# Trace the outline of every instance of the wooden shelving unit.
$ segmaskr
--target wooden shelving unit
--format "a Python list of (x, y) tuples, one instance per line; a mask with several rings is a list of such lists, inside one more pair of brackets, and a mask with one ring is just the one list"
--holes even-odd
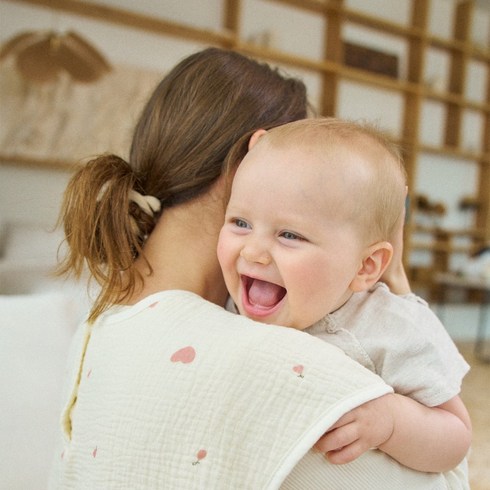
[[(430, 0), (411, 0), (409, 21), (407, 25), (386, 20), (349, 8), (345, 0), (265, 0), (324, 18), (323, 58), (319, 60), (292, 54), (282, 50), (258, 46), (244, 40), (242, 34), (242, 9), (244, 0), (222, 0), (223, 21), (221, 30), (210, 31), (99, 4), (77, 0), (8, 0), (43, 7), (167, 36), (230, 48), (273, 63), (290, 66), (317, 74), (322, 82), (319, 112), (324, 115), (338, 115), (339, 85), (343, 80), (400, 94), (403, 100), (402, 131), (398, 139), (403, 148), (410, 189), (414, 188), (420, 154), (433, 154), (465, 160), (477, 165), (479, 186), (476, 197), (480, 204), (471, 229), (458, 231), (458, 236), (466, 234), (472, 242), (468, 249), (490, 241), (490, 50), (471, 44), (472, 17), (475, 7), (474, 0), (461, 0), (457, 2), (452, 36), (448, 39), (433, 35), (429, 30)], [(407, 45), (407, 74), (405, 79), (397, 79), (344, 65), (343, 32), (347, 25), (360, 26), (384, 35), (388, 34), (402, 40)], [(425, 101), (434, 101), (443, 106), (446, 112), (442, 145), (428, 145), (420, 141), (422, 107)], [(424, 77), (427, 55), (430, 49), (444, 52), (450, 58), (447, 91), (436, 90), (427, 85)], [(452, 253), (464, 251), (464, 247), (452, 245), (451, 240), (454, 235), (449, 231), (447, 243), (441, 244), (439, 230), (434, 230), (433, 244), (421, 243), (412, 238), (418, 229), (410, 222), (407, 227), (406, 256), (414, 249), (429, 250), (448, 256)], [(486, 99), (478, 103), (465, 96), (467, 66), (473, 61), (485, 65), (487, 75)], [(482, 140), (479, 149), (463, 149), (461, 137), (464, 112), (469, 110), (477, 113), (483, 120)]]

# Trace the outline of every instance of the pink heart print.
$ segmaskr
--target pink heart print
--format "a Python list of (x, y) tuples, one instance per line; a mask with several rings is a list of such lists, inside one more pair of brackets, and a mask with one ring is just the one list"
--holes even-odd
[(302, 365), (296, 365), (293, 367), (293, 371), (299, 375), (297, 376), (303, 378), (304, 376), (303, 374), (304, 370), (304, 366)]
[(193, 462), (192, 465), (196, 465), (200, 463), (200, 461), (204, 459), (207, 455), (207, 451), (204, 449), (200, 449), (197, 453), (196, 457), (197, 457), (196, 461)]
[(187, 346), (174, 352), (170, 359), (173, 362), (181, 362), (185, 364), (190, 363), (195, 359), (196, 353), (196, 352), (192, 346)]

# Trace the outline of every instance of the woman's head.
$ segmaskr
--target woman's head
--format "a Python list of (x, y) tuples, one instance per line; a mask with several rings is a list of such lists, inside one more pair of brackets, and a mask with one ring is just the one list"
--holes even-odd
[(244, 134), (259, 128), (268, 128), (306, 117), (307, 102), (305, 86), (298, 80), (281, 76), (277, 71), (232, 51), (210, 48), (190, 56), (177, 65), (161, 82), (149, 100), (136, 127), (132, 143), (130, 161), (146, 194), (154, 195), (161, 200), (163, 208), (184, 202), (208, 190), (222, 173), (224, 160), (232, 145)]
[(244, 134), (249, 134), (259, 128), (269, 128), (306, 117), (307, 111), (306, 89), (301, 81), (283, 76), (276, 70), (234, 52), (215, 48), (210, 48), (185, 58), (160, 82), (147, 103), (136, 126), (128, 163), (115, 155), (104, 155), (93, 160), (79, 170), (71, 180), (66, 191), (61, 218), (64, 224), (69, 251), (60, 269), (61, 273), (72, 272), (80, 276), (85, 264), (102, 288), (91, 314), (93, 320), (110, 305), (132, 295), (139, 276), (134, 267), (134, 261), (141, 254), (144, 242), (153, 229), (159, 216), (159, 206), (152, 206), (155, 212), (142, 208), (140, 199), (133, 196), (151, 196), (161, 202), (161, 210), (183, 203), (206, 193), (223, 173), (225, 159), (232, 145)]

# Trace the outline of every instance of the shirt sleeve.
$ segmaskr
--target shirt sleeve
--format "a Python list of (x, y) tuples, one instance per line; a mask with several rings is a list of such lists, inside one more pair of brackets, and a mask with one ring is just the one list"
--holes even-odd
[(408, 396), (428, 406), (437, 406), (449, 400), (460, 393), (462, 381), (468, 371), (469, 367), (442, 324), (426, 303), (415, 296), (401, 297), (394, 295), (385, 287), (377, 287), (362, 297), (356, 308), (360, 313), (351, 318), (351, 325), (345, 325), (356, 337), (373, 363), (377, 374), (398, 393)]

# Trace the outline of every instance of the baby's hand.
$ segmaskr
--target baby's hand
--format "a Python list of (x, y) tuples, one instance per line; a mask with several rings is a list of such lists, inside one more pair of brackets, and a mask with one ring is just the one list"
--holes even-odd
[(345, 464), (354, 460), (371, 448), (377, 448), (390, 439), (394, 429), (394, 418), (393, 414), (394, 400), (394, 395), (389, 394), (368, 402), (354, 409), (341, 417), (315, 445), (315, 449), (325, 454), (330, 463), (337, 464)]

